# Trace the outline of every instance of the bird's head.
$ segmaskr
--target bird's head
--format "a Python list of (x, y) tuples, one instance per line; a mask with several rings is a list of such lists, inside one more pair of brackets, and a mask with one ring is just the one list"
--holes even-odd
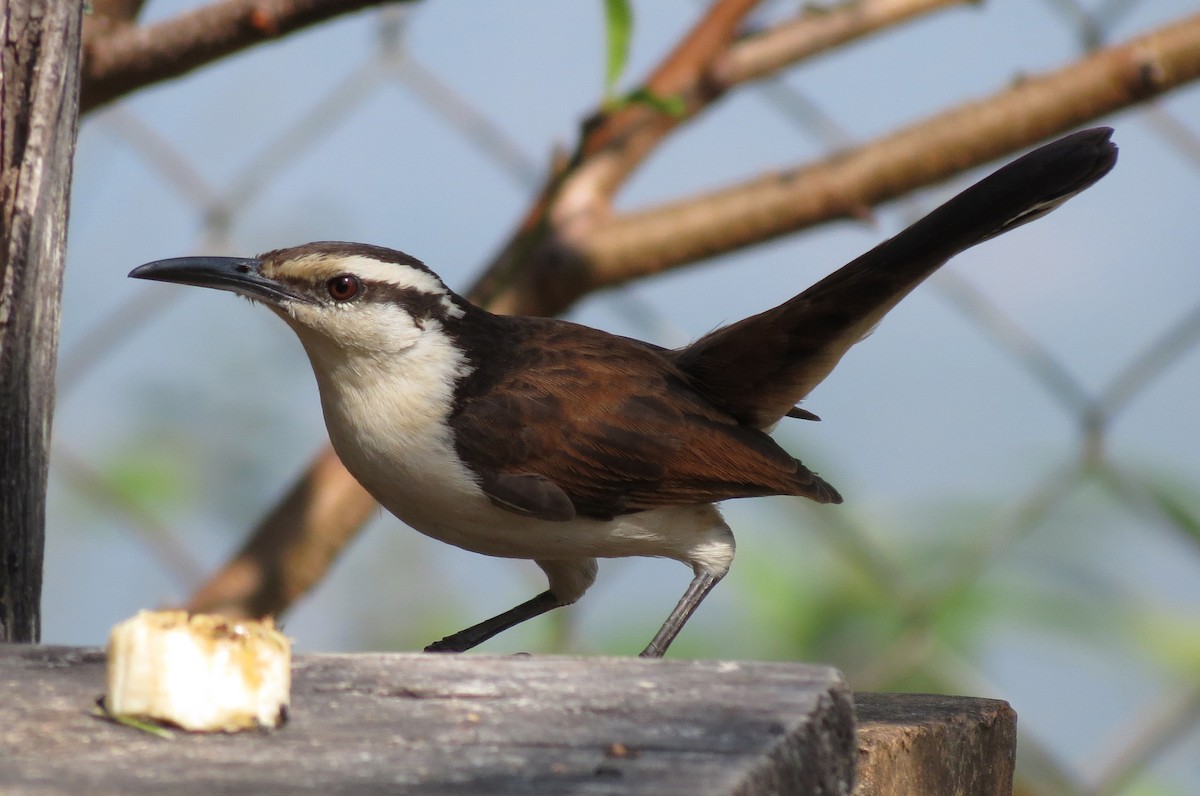
[(295, 330), (312, 356), (325, 348), (345, 353), (394, 355), (413, 347), (425, 334), (444, 328), (448, 320), (462, 317), (469, 307), (420, 261), (396, 250), (356, 243), (319, 242), (268, 252), (252, 259), (208, 256), (168, 259), (142, 265), (130, 272), (130, 277), (228, 290), (268, 306)]

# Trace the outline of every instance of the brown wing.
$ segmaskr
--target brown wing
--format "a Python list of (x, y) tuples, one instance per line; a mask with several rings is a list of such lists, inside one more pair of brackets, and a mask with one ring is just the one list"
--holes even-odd
[[(824, 503), (841, 501), (836, 491), (760, 431), (743, 425), (716, 409), (687, 384), (686, 377), (651, 346), (562, 321), (522, 318), (504, 320), (503, 344), (494, 346), (495, 359), (478, 369), (476, 379), (461, 386), (459, 405), (451, 421), (459, 454), (479, 476), (484, 488), (499, 481), (504, 491), (492, 501), (523, 514), (553, 516), (553, 491), (547, 499), (544, 480), (563, 490), (579, 515), (601, 518), (663, 506), (707, 503), (731, 498), (776, 494), (803, 495)], [(527, 503), (514, 487), (533, 486)], [(496, 476), (540, 476), (532, 479), (500, 478)]]

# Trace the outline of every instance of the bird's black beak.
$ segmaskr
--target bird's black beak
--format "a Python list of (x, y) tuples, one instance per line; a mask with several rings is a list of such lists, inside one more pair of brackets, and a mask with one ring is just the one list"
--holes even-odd
[(156, 261), (139, 266), (129, 273), (129, 277), (225, 290), (237, 293), (250, 298), (276, 303), (283, 301), (300, 301), (311, 304), (311, 298), (282, 283), (262, 275), (261, 270), (262, 263), (259, 259), (207, 256), (168, 259)]

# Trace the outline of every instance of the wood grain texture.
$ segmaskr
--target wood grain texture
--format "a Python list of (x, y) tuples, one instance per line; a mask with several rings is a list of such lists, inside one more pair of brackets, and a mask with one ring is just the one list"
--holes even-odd
[(853, 768), (858, 770), (853, 796), (1007, 796), (1012, 791), (1017, 715), (1001, 700), (921, 694), (855, 694), (856, 733), (847, 688), (833, 669), (799, 664), (657, 661), (628, 658), (506, 657), (395, 654), (299, 655), (295, 664), (291, 722), (277, 733), (230, 736), (179, 735), (171, 742), (88, 715), (104, 684), (104, 652), (92, 649), (0, 645), (0, 791), (8, 796), (70, 794), (330, 793), (513, 794), (688, 794), (847, 793)]
[(179, 735), (171, 742), (88, 715), (104, 684), (104, 653), (94, 649), (0, 646), (0, 789), (4, 794), (283, 793), (558, 794), (849, 794), (855, 757), (852, 708), (848, 689), (834, 669), (796, 664), (656, 661), (629, 658), (501, 657), (393, 654), (299, 656), (295, 664), (291, 721), (277, 733), (228, 736)]
[(1012, 796), (1016, 742), (1016, 714), (1006, 701), (951, 696), (872, 693), (855, 695), (858, 723), (859, 757), (855, 796), (898, 796), (926, 794), (960, 794), (974, 796)]
[(39, 637), (43, 534), (61, 290), (70, 185), (78, 115), (81, 3), (40, 0), (0, 0), (0, 641), (36, 641)]

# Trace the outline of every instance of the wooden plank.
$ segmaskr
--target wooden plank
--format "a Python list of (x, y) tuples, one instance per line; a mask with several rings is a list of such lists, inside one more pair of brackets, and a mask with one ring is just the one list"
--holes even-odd
[(295, 663), (291, 722), (278, 732), (227, 736), (179, 735), (171, 742), (87, 715), (104, 686), (104, 655), (100, 650), (0, 645), (0, 791), (6, 794), (147, 793), (366, 794), (370, 793), (473, 794), (849, 794), (856, 751), (850, 695), (839, 674), (831, 668), (794, 664), (693, 661), (649, 661), (633, 658), (502, 657), (381, 654), (299, 656)]
[(922, 796), (926, 794), (961, 794), (965, 796), (1008, 796), (1012, 795), (1016, 742), (1016, 714), (1006, 701), (942, 695), (860, 693), (855, 695), (858, 724), (859, 758), (855, 796)]

